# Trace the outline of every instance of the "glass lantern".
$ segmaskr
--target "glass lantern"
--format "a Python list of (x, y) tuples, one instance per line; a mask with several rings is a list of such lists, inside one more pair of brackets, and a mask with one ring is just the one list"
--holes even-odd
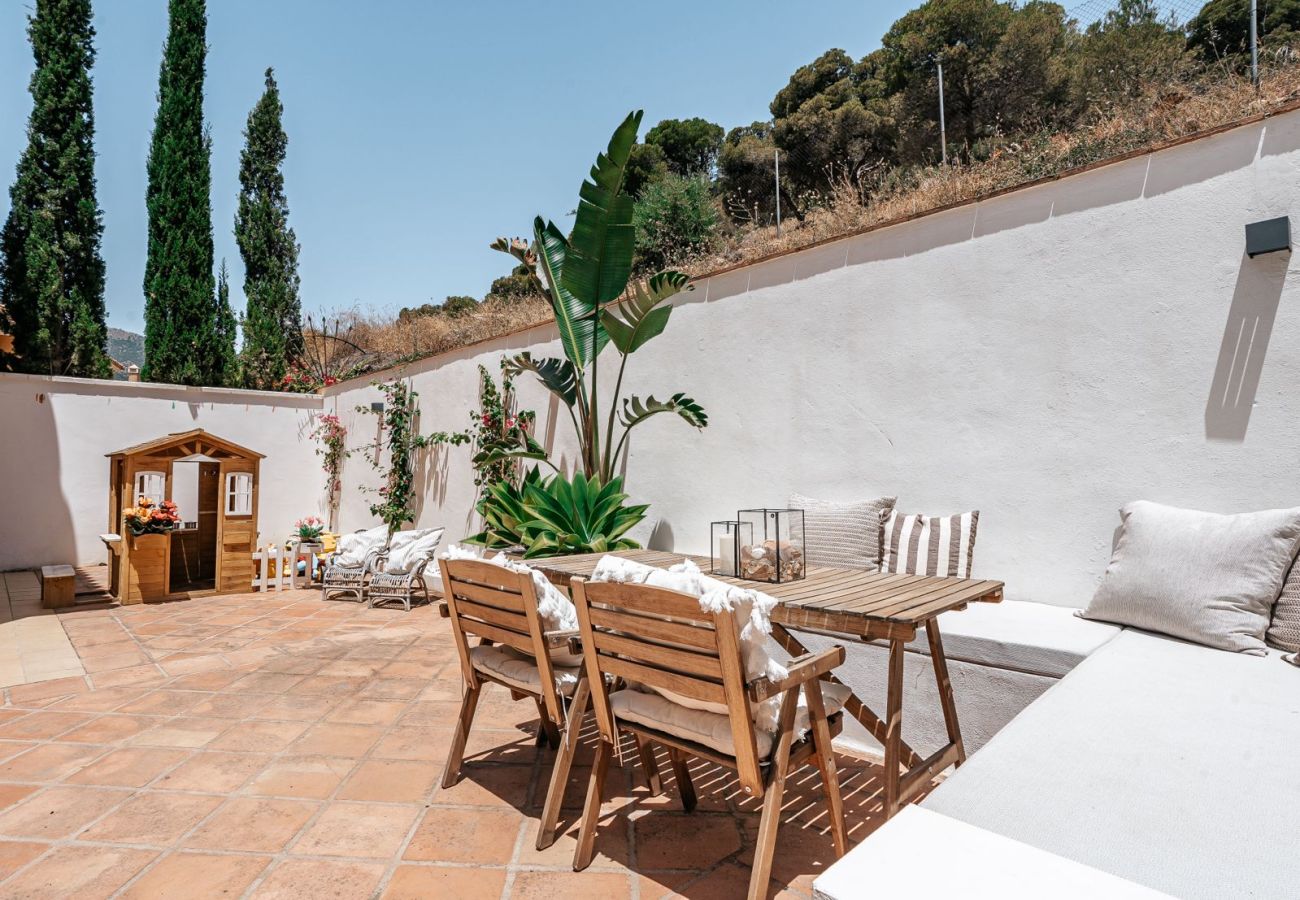
[(803, 579), (805, 575), (805, 540), (804, 511), (797, 509), (760, 509), (739, 510), (737, 516), (738, 529), (745, 537), (739, 541), (737, 560), (738, 577), (749, 580), (773, 583), (782, 583)]
[(711, 574), (716, 576), (737, 577), (737, 563), (740, 547), (745, 543), (752, 543), (752, 526), (747, 523), (743, 524), (734, 520), (716, 521), (711, 523), (711, 549), (712, 559)]

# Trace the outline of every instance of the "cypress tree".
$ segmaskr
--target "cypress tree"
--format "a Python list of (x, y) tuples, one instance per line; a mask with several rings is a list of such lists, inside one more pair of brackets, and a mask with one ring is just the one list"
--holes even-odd
[(105, 268), (100, 252), (103, 216), (98, 206), (94, 170), (94, 123), (90, 72), (94, 58), (91, 0), (37, 0), (27, 31), (37, 65), (29, 86), (34, 102), (28, 125), (29, 143), (18, 163), (16, 179), (10, 190), (11, 207), (0, 237), (0, 300), (14, 338), (14, 358), (5, 360), (11, 368), (32, 373), (89, 377), (110, 377), (104, 299)]
[(222, 376), (220, 381), (213, 381), (215, 385), (233, 387), (237, 386), (239, 373), (238, 362), (235, 350), (235, 339), (237, 328), (237, 321), (229, 301), (229, 286), (228, 269), (224, 257), (218, 274), (214, 351), (218, 355)]
[(265, 91), (249, 115), (240, 162), (240, 191), (234, 231), (245, 268), (244, 288), (247, 304), (243, 321), (242, 374), (246, 388), (279, 389), (290, 364), (302, 354), (303, 345), (297, 264), (299, 248), (289, 221), (282, 169), (288, 140), (282, 126), (283, 108), (272, 68), (265, 72)]
[(226, 335), (223, 320), (228, 312), (215, 292), (213, 269), (214, 255), (210, 201), (211, 181), (210, 160), (211, 142), (203, 121), (206, 16), (205, 0), (169, 0), (169, 30), (159, 77), (158, 106), (147, 166), (148, 247), (144, 283), (146, 304), (145, 363), (141, 376), (147, 380), (194, 385), (219, 385), (229, 383), (234, 334)]

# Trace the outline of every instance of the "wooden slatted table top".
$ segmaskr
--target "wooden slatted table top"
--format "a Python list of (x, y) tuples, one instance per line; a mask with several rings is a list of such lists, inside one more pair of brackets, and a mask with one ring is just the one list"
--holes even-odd
[[(820, 629), (869, 637), (898, 637), (907, 639), (917, 628), (943, 612), (960, 609), (972, 602), (998, 602), (1002, 599), (1004, 582), (961, 578), (887, 574), (827, 566), (809, 565), (804, 580), (773, 584), (720, 576), (719, 580), (760, 591), (782, 602), (773, 612), (773, 620), (792, 627)], [(708, 573), (710, 558), (651, 550), (631, 550), (608, 554), (589, 554), (528, 560), (559, 584), (566, 584), (571, 577), (588, 577), (603, 555), (616, 555), (652, 566), (665, 568), (689, 558)]]

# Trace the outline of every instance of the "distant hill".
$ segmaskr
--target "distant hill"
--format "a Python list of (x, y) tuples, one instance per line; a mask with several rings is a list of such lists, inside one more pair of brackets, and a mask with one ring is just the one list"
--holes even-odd
[(111, 357), (125, 365), (134, 364), (142, 366), (144, 361), (144, 339), (143, 335), (117, 328), (108, 327), (108, 352)]

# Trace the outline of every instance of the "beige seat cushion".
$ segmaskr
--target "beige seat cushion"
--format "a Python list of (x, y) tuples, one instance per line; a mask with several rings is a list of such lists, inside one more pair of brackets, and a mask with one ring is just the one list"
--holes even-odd
[[(541, 692), (541, 681), (540, 672), (534, 658), (523, 654), (511, 648), (492, 645), (481, 645), (470, 648), (470, 660), (475, 669), (492, 675), (522, 690), (535, 694)], [(581, 667), (569, 667), (553, 666), (557, 689), (564, 695), (571, 695), (576, 685)]]
[[(635, 723), (696, 743), (702, 744), (727, 755), (736, 755), (729, 716), (707, 710), (691, 708), (674, 702), (658, 693), (627, 689), (610, 694), (610, 703), (616, 718)], [(851, 692), (846, 685), (820, 682), (827, 716), (839, 712)], [(757, 727), (755, 731), (757, 751), (760, 758), (765, 758), (770, 754), (774, 741), (774, 734)], [(809, 728), (809, 716), (804, 696), (801, 690), (795, 725), (797, 738)]]

